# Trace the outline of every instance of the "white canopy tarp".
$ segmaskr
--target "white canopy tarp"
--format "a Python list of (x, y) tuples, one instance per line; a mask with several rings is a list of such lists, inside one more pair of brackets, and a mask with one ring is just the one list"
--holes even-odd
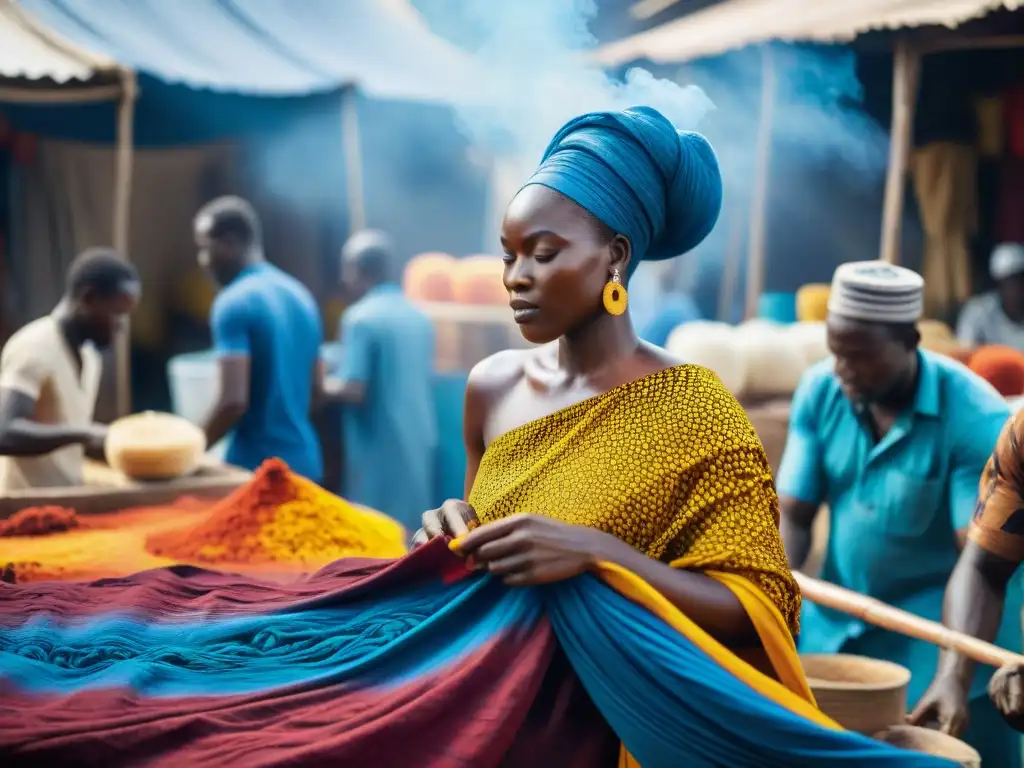
[(791, 42), (845, 42), (871, 30), (927, 26), (943, 26), (952, 28), (1001, 8), (1013, 10), (1024, 6), (1024, 0), (815, 0), (727, 0), (721, 3), (679, 18), (652, 29), (604, 46), (595, 53), (603, 64), (617, 65), (645, 58), (660, 63), (681, 62), (720, 54), (750, 45), (775, 40)]

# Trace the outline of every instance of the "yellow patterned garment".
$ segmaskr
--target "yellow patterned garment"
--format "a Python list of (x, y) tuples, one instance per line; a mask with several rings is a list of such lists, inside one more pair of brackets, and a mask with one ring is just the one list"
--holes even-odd
[(799, 591), (788, 565), (778, 528), (779, 508), (769, 464), (758, 436), (741, 406), (711, 371), (695, 365), (682, 365), (649, 375), (509, 431), (492, 442), (483, 456), (469, 500), (483, 524), (517, 513), (542, 514), (568, 523), (587, 525), (610, 533), (651, 557), (685, 568), (738, 574), (756, 585), (778, 609), (792, 633), (798, 632)]

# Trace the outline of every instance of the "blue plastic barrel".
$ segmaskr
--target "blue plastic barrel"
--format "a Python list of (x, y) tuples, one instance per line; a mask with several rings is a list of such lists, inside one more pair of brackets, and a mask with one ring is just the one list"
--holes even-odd
[(758, 314), (759, 318), (782, 324), (788, 324), (796, 322), (796, 293), (788, 292), (763, 293), (759, 300)]

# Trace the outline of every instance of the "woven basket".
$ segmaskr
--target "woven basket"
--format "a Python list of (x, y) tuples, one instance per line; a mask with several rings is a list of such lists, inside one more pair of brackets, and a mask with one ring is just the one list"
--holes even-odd
[(894, 726), (876, 734), (874, 738), (894, 746), (909, 750), (955, 761), (965, 768), (981, 768), (981, 759), (979, 753), (967, 744), (951, 736), (932, 730), (911, 726)]
[(907, 709), (907, 689), (911, 676), (909, 670), (894, 663), (852, 655), (812, 655), (801, 655), (803, 667), (820, 710), (845, 728), (866, 735), (878, 733), (893, 725), (904, 721)]

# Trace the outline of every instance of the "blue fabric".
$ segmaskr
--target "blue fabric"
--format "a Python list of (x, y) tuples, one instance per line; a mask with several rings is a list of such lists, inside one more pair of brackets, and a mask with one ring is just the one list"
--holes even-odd
[(392, 5), (371, 0), (302, 0), (144, 0), (23, 0), (22, 5), (50, 28), (88, 50), (108, 56), (118, 62), (168, 82), (221, 91), (273, 95), (296, 95), (329, 90), (355, 82), (366, 92), (378, 97), (433, 101), (452, 95), (452, 72), (465, 71), (466, 63), (459, 51)]
[[(1010, 413), (1007, 405), (991, 386), (962, 366), (941, 356), (922, 350), (920, 381), (914, 405), (898, 418), (892, 430), (875, 446), (842, 390), (828, 360), (807, 371), (794, 396), (787, 444), (776, 480), (778, 494), (813, 503), (828, 503), (831, 527), (821, 578), (939, 622), (945, 586), (959, 556), (954, 533), (968, 525), (975, 505), (981, 472)], [(803, 652), (834, 653), (857, 646), (858, 652), (901, 663), (912, 671), (909, 699), (913, 705), (930, 682), (936, 668), (938, 649), (933, 645), (870, 627), (855, 618), (806, 602), (802, 611), (800, 647)], [(1021, 590), (1017, 584), (1008, 591), (1004, 620), (996, 642), (1009, 650), (1021, 648)], [(982, 697), (992, 670), (979, 668), (971, 694)]]
[(259, 263), (249, 267), (217, 295), (211, 311), (211, 326), (215, 351), (222, 356), (246, 356), (250, 358), (250, 406), (236, 426), (226, 457), (228, 462), (253, 470), (268, 458), (279, 457), (298, 473), (317, 482), (323, 477), (323, 465), (319, 442), (310, 418), (315, 371), (323, 338), (322, 322), (316, 302), (308, 290), (294, 278), (269, 263)]
[(641, 329), (640, 336), (643, 340), (660, 347), (664, 347), (675, 328), (687, 323), (702, 319), (700, 311), (692, 299), (684, 294), (669, 294), (661, 297), (654, 316), (648, 324)]
[(751, 690), (686, 637), (590, 574), (540, 588), (509, 588), (487, 573), (448, 585), (426, 579), (383, 594), (375, 590), (345, 605), (327, 595), (317, 606), (292, 606), (281, 612), (238, 618), (211, 617), (174, 620), (101, 614), (69, 625), (49, 615), (36, 615), (25, 624), (0, 632), (0, 679), (13, 688), (39, 693), (65, 695), (102, 686), (125, 686), (148, 697), (181, 697), (263, 693), (298, 683), (321, 686), (348, 681), (353, 694), (369, 686), (393, 686), (438, 674), (453, 664), (472, 664), (474, 651), (503, 636), (524, 644), (545, 631), (545, 612), (559, 642), (595, 705), (632, 755), (644, 766), (807, 768), (841, 765), (953, 768), (951, 761), (897, 749), (855, 733), (824, 728)]
[(435, 460), (438, 441), (435, 405), (432, 386), (435, 341), (433, 323), (405, 298), (396, 284), (378, 286), (344, 312), (340, 322), (340, 336), (344, 349), (342, 364), (335, 374), (343, 380), (364, 382), (368, 398), (362, 405), (346, 406), (343, 411), (344, 456), (344, 495), (351, 500), (391, 516), (411, 531), (418, 528), (422, 513), (431, 508), (434, 500)]
[(697, 133), (679, 131), (662, 114), (650, 107), (635, 107), (619, 112), (598, 112), (585, 114), (566, 123), (550, 141), (540, 164), (527, 184), (542, 184), (571, 199), (616, 232), (629, 238), (633, 251), (630, 274), (643, 259), (660, 260), (684, 254), (698, 245), (713, 230), (722, 206), (722, 180), (716, 155), (708, 141)]

